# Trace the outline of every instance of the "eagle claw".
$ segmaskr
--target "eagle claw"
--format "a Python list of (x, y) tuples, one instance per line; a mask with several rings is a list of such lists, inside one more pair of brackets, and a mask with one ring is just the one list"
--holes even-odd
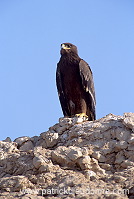
[(75, 114), (75, 118), (76, 116), (79, 120), (79, 118), (83, 120), (83, 121), (87, 121), (88, 120), (88, 116), (84, 113), (79, 113), (81, 114)]

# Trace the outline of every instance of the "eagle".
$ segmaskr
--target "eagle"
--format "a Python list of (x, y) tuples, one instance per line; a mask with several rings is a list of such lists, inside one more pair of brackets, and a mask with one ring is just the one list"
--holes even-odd
[(62, 43), (60, 52), (61, 56), (59, 62), (57, 63), (56, 78), (56, 82), (60, 103), (62, 108), (63, 114), (66, 117), (74, 117), (74, 116), (78, 117), (87, 118), (87, 120), (94, 121), (96, 118), (95, 107), (96, 103), (93, 76), (90, 66), (84, 60), (80, 58), (78, 54), (77, 47), (74, 45), (70, 43)]

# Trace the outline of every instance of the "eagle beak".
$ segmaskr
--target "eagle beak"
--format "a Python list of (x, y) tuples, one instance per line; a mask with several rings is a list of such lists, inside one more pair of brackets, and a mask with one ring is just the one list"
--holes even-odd
[(61, 48), (66, 50), (67, 49), (71, 49), (68, 47), (64, 44), (63, 45), (62, 43)]

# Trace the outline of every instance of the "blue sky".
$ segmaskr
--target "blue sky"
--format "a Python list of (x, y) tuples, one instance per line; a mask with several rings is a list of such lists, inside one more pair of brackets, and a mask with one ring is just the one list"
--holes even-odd
[(78, 47), (79, 56), (89, 63), (93, 72), (95, 85), (97, 105), (96, 107), (97, 119), (98, 119), (110, 113), (121, 115), (125, 112), (134, 112), (134, 93), (133, 91), (134, 79), (134, 1), (132, 0), (78, 0), (59, 0), (55, 1), (49, 0), (5, 0), (0, 2), (0, 94), (0, 140), (10, 137), (13, 140), (18, 137), (39, 135), (40, 133), (48, 130), (48, 128), (58, 122), (59, 117), (63, 117), (58, 98), (55, 80), (56, 65), (60, 57), (60, 44), (64, 42), (70, 42), (74, 44)]

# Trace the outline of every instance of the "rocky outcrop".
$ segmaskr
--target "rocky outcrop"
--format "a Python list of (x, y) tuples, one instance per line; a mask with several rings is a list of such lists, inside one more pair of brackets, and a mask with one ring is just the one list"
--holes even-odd
[(57, 199), (61, 198), (92, 199), (113, 199), (134, 198), (134, 113), (126, 113), (122, 116), (116, 116), (112, 114), (107, 115), (107, 116), (93, 122), (89, 121), (82, 122), (76, 118), (60, 118), (58, 123), (51, 127), (50, 127), (48, 131), (40, 134), (40, 136), (31, 137), (24, 137), (16, 138), (13, 143), (10, 138), (0, 142), (0, 199), (16, 198), (29, 199), (27, 198), (35, 199), (52, 198)]

